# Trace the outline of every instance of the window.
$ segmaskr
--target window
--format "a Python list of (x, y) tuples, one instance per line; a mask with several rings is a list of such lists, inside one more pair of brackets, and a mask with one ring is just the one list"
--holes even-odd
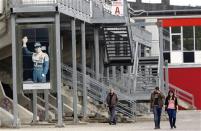
[(194, 40), (193, 33), (194, 35), (193, 31), (193, 27), (183, 27), (183, 50), (185, 51), (194, 50)]
[(194, 52), (184, 52), (183, 55), (183, 59), (184, 63), (194, 63)]
[(179, 35), (172, 35), (172, 50), (181, 50), (181, 36)]
[(163, 43), (164, 43), (163, 48), (164, 51), (170, 51), (170, 39), (169, 30), (169, 26), (168, 28), (164, 28), (163, 33), (163, 40), (164, 38)]
[(181, 27), (172, 27), (171, 30), (172, 28), (172, 33), (181, 33)]
[(170, 59), (170, 52), (165, 52), (164, 54), (163, 52), (164, 61), (167, 60), (168, 60), (168, 62), (169, 64), (171, 60)]
[(195, 50), (201, 50), (201, 27), (195, 27)]
[(163, 41), (164, 46), (163, 44), (163, 50), (166, 51), (170, 51), (170, 42), (166, 40)]

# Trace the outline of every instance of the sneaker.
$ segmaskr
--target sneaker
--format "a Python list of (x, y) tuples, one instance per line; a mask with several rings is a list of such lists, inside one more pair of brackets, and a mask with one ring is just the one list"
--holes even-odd
[(175, 128), (176, 128), (176, 125), (172, 126)]

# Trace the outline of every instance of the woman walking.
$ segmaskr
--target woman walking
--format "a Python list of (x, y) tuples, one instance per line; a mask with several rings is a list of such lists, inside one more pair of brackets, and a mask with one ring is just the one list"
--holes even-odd
[(166, 97), (165, 104), (165, 108), (168, 114), (169, 118), (170, 125), (171, 129), (176, 128), (176, 124), (175, 126), (176, 120), (176, 113), (178, 109), (178, 102), (176, 97), (173, 91), (171, 89), (168, 93), (168, 96)]

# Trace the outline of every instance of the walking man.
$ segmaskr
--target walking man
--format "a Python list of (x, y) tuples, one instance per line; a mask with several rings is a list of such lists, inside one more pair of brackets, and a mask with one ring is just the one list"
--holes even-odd
[(111, 87), (110, 91), (107, 96), (106, 100), (109, 110), (110, 117), (109, 122), (110, 126), (111, 124), (116, 125), (116, 115), (115, 111), (117, 103), (118, 103), (118, 99), (117, 94), (115, 94), (113, 89)]
[(155, 128), (153, 129), (160, 129), (160, 122), (162, 109), (163, 105), (163, 101), (165, 97), (164, 96), (160, 90), (159, 91), (159, 87), (156, 87), (152, 94), (151, 95), (151, 101), (150, 106), (152, 111), (153, 111), (154, 116)]

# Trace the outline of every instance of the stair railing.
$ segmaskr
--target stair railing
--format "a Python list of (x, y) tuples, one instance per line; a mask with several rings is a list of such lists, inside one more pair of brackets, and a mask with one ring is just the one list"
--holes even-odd
[[(88, 92), (88, 96), (89, 96), (95, 100), (100, 102), (105, 103), (105, 99), (107, 94), (109, 91), (110, 87), (88, 76), (87, 75)], [(124, 94), (119, 90), (114, 89), (117, 94), (120, 100), (126, 101), (127, 102), (126, 104), (121, 102), (119, 102), (117, 107), (117, 111), (120, 112), (125, 115), (131, 117), (134, 115), (134, 111), (132, 107), (132, 106), (135, 102), (132, 99), (132, 97), (127, 95), (128, 94)], [(63, 72), (64, 72), (62, 76), (64, 80), (68, 80), (68, 83), (72, 85), (72, 68), (69, 67), (63, 64), (62, 66)], [(78, 74), (78, 88), (81, 92), (82, 90), (82, 78), (81, 78), (83, 74), (79, 72), (77, 72)]]
[(194, 95), (182, 89), (181, 89), (178, 87), (174, 85), (169, 83), (169, 89), (174, 91), (176, 96), (182, 100), (183, 100), (191, 105), (192, 105), (193, 108), (196, 109)]

